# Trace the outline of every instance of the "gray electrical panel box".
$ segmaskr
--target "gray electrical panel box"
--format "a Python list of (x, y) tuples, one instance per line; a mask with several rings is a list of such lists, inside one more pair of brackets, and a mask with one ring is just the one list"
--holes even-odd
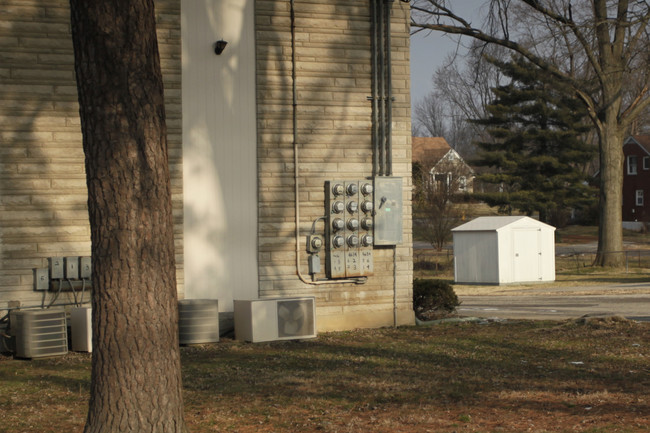
[(49, 262), (50, 278), (54, 280), (55, 279), (64, 279), (64, 261), (63, 257), (49, 257)]
[(79, 265), (80, 278), (85, 279), (90, 279), (92, 275), (92, 264), (91, 257), (87, 256), (85, 256), (80, 258), (80, 267)]
[(373, 259), (373, 220), (372, 216), (374, 204), (372, 182), (368, 180), (334, 180), (325, 182), (326, 212), (326, 236), (325, 243), (327, 258), (326, 272), (329, 278), (335, 279), (340, 278), (359, 277), (372, 275), (374, 270)]
[(396, 245), (402, 243), (403, 223), (402, 177), (386, 177), (380, 176), (374, 178), (374, 244), (379, 246)]

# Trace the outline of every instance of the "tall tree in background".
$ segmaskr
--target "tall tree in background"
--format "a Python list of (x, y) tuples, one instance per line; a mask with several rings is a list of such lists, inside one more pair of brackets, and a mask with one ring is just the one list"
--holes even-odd
[(448, 0), (412, 0), (412, 27), (468, 36), (488, 44), (500, 45), (520, 54), (551, 79), (560, 81), (570, 88), (572, 93), (585, 107), (598, 135), (600, 167), (600, 220), (597, 264), (608, 266), (620, 266), (623, 260), (622, 218), (623, 140), (629, 128), (635, 120), (650, 104), (650, 70), (647, 66), (650, 59), (650, 36), (648, 26), (650, 19), (650, 3), (643, 1), (617, 0), (490, 0), (485, 29), (479, 28), (453, 12), (452, 2)]
[(90, 405), (85, 432), (177, 433), (186, 431), (184, 422), (177, 323), (177, 304), (170, 179), (168, 164), (163, 89), (156, 33), (153, 0), (123, 0), (97, 1), (71, 0), (71, 18), (83, 140), (86, 163), (93, 264), (93, 345)]
[(480, 181), (499, 185), (501, 191), (478, 194), (480, 199), (507, 212), (514, 208), (527, 213), (538, 212), (540, 220), (560, 227), (568, 211), (572, 209), (583, 209), (594, 203), (593, 189), (587, 185), (589, 176), (584, 169), (596, 155), (596, 147), (584, 141), (591, 127), (586, 118), (586, 111), (581, 103), (570, 96), (570, 92), (561, 84), (543, 82), (537, 68), (523, 59), (519, 58), (510, 62), (491, 61), (507, 76), (512, 78), (512, 83), (494, 88), (495, 99), (486, 107), (488, 117), (475, 121), (485, 126), (494, 140), (479, 143), (479, 157), (472, 162), (476, 165), (492, 169), (478, 177)]

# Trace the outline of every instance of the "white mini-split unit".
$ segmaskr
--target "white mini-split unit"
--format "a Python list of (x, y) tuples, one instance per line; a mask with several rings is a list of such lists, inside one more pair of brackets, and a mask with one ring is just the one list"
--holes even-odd
[(282, 340), (305, 339), (316, 337), (315, 297), (297, 297), (293, 298), (277, 298), (250, 300), (234, 300), (235, 339), (253, 342), (260, 342)]
[(11, 326), (12, 332), (16, 339), (16, 350), (15, 355), (19, 358), (38, 358), (62, 355), (68, 353), (68, 344), (66, 314), (64, 310), (48, 309), (43, 310), (35, 310), (15, 311), (11, 312)]

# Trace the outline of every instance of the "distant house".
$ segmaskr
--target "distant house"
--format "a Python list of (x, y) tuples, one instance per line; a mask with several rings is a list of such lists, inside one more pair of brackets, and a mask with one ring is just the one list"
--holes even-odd
[(473, 192), (473, 182), (475, 175), (473, 170), (463, 159), (448, 143), (443, 137), (412, 137), (412, 156), (413, 164), (419, 166), (420, 170), (429, 174), (428, 181), (433, 183), (436, 188), (454, 188), (459, 192)]
[(650, 222), (650, 171), (650, 135), (635, 135), (627, 138), (624, 142), (623, 149), (625, 160), (623, 182), (622, 212), (623, 228), (641, 230), (644, 224)]

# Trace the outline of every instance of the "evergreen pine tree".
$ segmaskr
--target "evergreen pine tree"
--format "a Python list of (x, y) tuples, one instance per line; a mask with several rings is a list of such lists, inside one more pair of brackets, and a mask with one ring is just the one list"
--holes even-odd
[(538, 212), (541, 221), (560, 226), (562, 218), (569, 210), (585, 208), (595, 202), (596, 194), (587, 183), (589, 179), (583, 168), (596, 154), (597, 149), (583, 140), (590, 129), (583, 106), (573, 97), (573, 93), (556, 82), (547, 82), (525, 59), (520, 58), (507, 62), (489, 59), (511, 79), (510, 83), (493, 89), (495, 98), (486, 108), (489, 117), (474, 121), (484, 125), (492, 140), (478, 142), (480, 150), (473, 165), (489, 169), (478, 177), (479, 181), (497, 186), (494, 191), (477, 194), (480, 199), (492, 206), (498, 206), (501, 213), (509, 213), (514, 209), (530, 214)]

